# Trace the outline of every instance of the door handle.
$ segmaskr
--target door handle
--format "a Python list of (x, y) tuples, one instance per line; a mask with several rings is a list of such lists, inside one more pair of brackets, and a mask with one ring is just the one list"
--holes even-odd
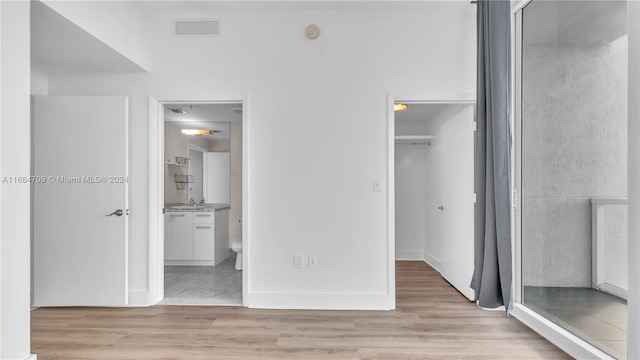
[(442, 205), (441, 204), (438, 208), (439, 210), (444, 211), (444, 206)]
[(118, 216), (122, 216), (124, 212), (123, 211), (122, 209), (117, 209), (117, 210), (110, 214), (106, 215), (107, 216), (112, 216), (114, 215)]

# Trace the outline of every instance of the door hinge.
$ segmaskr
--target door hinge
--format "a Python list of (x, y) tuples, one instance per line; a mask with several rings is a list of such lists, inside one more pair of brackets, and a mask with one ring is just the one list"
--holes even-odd
[(475, 204), (477, 201), (477, 197), (476, 193), (473, 193), (473, 203)]
[(474, 132), (477, 131), (477, 121), (474, 121), (472, 127), (472, 129)]
[(512, 207), (517, 210), (518, 208), (518, 191), (517, 187), (512, 189)]

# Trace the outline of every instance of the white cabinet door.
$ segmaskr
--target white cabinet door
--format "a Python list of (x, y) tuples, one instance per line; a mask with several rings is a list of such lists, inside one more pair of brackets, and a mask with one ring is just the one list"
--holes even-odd
[(214, 260), (215, 226), (215, 213), (213, 212), (194, 213), (194, 234), (193, 238), (194, 248), (194, 260)]
[(210, 152), (206, 153), (203, 153), (203, 177), (204, 197), (207, 203), (223, 203), (228, 204), (230, 201), (230, 153), (226, 152)]
[(194, 235), (193, 239), (194, 245), (194, 260), (213, 260), (214, 256), (214, 241), (215, 233), (214, 224), (195, 224), (194, 227)]
[(193, 220), (193, 212), (167, 212), (165, 215), (165, 260), (192, 260), (194, 254), (193, 237), (194, 233)]

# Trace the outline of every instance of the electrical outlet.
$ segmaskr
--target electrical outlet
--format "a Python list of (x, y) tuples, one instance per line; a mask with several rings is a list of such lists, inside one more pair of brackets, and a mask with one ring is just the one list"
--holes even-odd
[(304, 255), (294, 255), (294, 265), (293, 267), (297, 269), (300, 269), (304, 267), (303, 256)]
[(317, 258), (314, 256), (309, 256), (308, 259), (308, 267), (311, 268), (317, 268)]

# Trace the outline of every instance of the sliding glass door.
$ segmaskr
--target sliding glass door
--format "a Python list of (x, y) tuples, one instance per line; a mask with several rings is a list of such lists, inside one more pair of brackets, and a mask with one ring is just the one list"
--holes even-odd
[(627, 80), (627, 46), (626, 1), (549, 1), (533, 0), (524, 7), (517, 26), (519, 59), (517, 66), (518, 108), (518, 157), (520, 205), (521, 301), (524, 305), (616, 358), (626, 358), (627, 322), (626, 296), (627, 284)]

